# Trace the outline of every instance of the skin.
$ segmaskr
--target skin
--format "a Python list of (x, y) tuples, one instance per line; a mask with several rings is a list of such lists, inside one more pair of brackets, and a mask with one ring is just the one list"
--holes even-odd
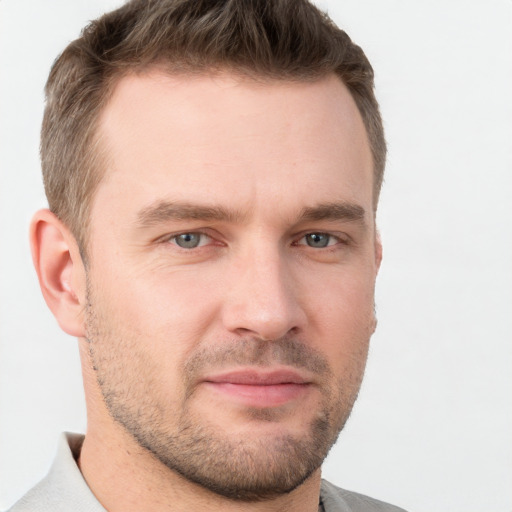
[[(321, 462), (348, 417), (362, 380), (370, 336), (374, 330), (374, 285), (381, 257), (372, 208), (372, 160), (363, 122), (346, 87), (334, 75), (312, 83), (258, 82), (225, 73), (192, 77), (170, 76), (156, 69), (146, 74), (122, 78), (102, 116), (99, 131), (108, 155), (108, 169), (92, 203), (87, 265), (82, 261), (74, 236), (48, 210), (36, 213), (31, 232), (33, 255), (44, 296), (63, 329), (79, 338), (88, 411), (88, 426), (79, 465), (92, 491), (110, 512), (137, 510), (274, 510), (317, 511)], [(231, 471), (273, 481), (290, 458), (294, 467), (310, 449), (311, 467), (285, 489), (263, 495), (227, 496), (170, 469), (171, 438), (198, 447), (212, 445), (210, 461), (200, 452), (201, 466), (213, 467), (210, 476)], [(280, 456), (280, 451), (296, 447), (300, 455)], [(318, 427), (321, 423), (324, 440), (318, 441)]]

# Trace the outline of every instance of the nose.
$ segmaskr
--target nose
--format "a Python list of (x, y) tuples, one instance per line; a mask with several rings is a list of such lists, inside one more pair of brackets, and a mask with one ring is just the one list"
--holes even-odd
[(241, 336), (251, 336), (264, 340), (274, 340), (290, 334), (296, 334), (304, 329), (307, 317), (299, 296), (299, 284), (295, 278), (289, 263), (279, 250), (271, 250), (254, 252), (246, 257), (242, 258), (232, 267), (233, 271), (229, 275), (229, 281), (226, 285), (227, 295), (223, 307), (222, 318), (225, 328), (232, 333)]

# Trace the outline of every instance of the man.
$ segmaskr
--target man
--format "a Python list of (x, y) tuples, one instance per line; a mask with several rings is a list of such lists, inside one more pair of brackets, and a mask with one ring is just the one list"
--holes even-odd
[(322, 13), (304, 0), (234, 0), (230, 1), (138, 0), (91, 23), (57, 60), (49, 77), (41, 146), (44, 181), (50, 209), (37, 212), (30, 227), (33, 256), (43, 295), (63, 330), (79, 339), (88, 417), (86, 436), (68, 435), (47, 478), (20, 500), (11, 511), (38, 510), (226, 510), (333, 511), (394, 510), (398, 508), (321, 482), (321, 465), (348, 418), (361, 384), (370, 337), (374, 330), (374, 283), (382, 255), (374, 220), (385, 161), (385, 144), (378, 106), (373, 93), (373, 71), (362, 51)]

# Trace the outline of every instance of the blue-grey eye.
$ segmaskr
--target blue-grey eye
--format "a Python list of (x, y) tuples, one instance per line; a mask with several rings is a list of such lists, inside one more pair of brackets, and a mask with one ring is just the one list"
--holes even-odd
[(200, 233), (183, 233), (173, 237), (173, 239), (178, 246), (182, 248), (188, 249), (192, 249), (198, 247), (201, 243), (201, 237), (204, 236)]
[(311, 233), (306, 235), (305, 236), (305, 240), (308, 246), (315, 248), (322, 248), (327, 247), (330, 243), (331, 239), (331, 235), (324, 233)]

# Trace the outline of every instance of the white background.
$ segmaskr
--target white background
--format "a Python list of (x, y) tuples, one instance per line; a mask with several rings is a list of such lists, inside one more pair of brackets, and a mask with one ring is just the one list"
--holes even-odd
[[(417, 512), (511, 512), (512, 506), (512, 219), (512, 2), (508, 0), (326, 0), (319, 2), (365, 51), (374, 65), (390, 151), (379, 216), (385, 252), (377, 293), (379, 327), (373, 341), (365, 382), (353, 416), (325, 465), (325, 476), (338, 485), (383, 499)], [(38, 135), (43, 105), (43, 87), (52, 60), (89, 20), (119, 3), (105, 0), (0, 0), (0, 384), (0, 509), (4, 509), (47, 471), (61, 430), (84, 431), (85, 419), (76, 341), (62, 334), (42, 301), (28, 254), (27, 227), (33, 210), (46, 205), (39, 174)]]

